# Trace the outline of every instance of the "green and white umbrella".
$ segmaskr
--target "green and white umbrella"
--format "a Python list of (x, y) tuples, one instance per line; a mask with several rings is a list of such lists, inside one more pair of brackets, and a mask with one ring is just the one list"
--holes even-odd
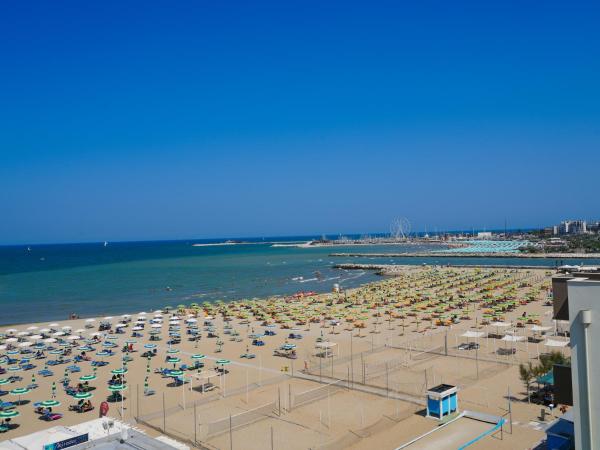
[(13, 395), (18, 396), (18, 402), (20, 405), (21, 401), (21, 396), (24, 395), (28, 394), (30, 391), (28, 388), (24, 387), (20, 388), (16, 388), (10, 391), (10, 394)]
[(179, 349), (173, 348), (171, 348), (166, 351), (167, 354), (174, 354), (179, 353)]
[(178, 377), (178, 376), (182, 376), (184, 372), (180, 370), (170, 370), (169, 372), (169, 376)]
[(115, 369), (110, 372), (113, 374), (117, 374), (115, 375), (121, 374), (125, 374), (129, 371), (125, 368), (118, 368), (120, 369)]
[(112, 385), (108, 386), (108, 389), (112, 392), (118, 392), (123, 391), (127, 389), (127, 385), (119, 384), (121, 385)]
[(11, 418), (16, 417), (20, 415), (19, 411), (12, 409), (14, 410), (10, 410), (0, 411), (0, 418)]
[(220, 366), (226, 365), (231, 363), (231, 361), (226, 359), (220, 359), (216, 361), (217, 366), (218, 365), (222, 365)]
[(192, 359), (197, 360), (203, 359), (207, 356), (206, 355), (200, 354), (195, 354), (191, 356)]
[(74, 394), (73, 397), (79, 399), (87, 399), (93, 397), (93, 394), (90, 392), (78, 392)]
[(46, 407), (60, 406), (62, 402), (52, 399), (48, 400), (45, 400), (41, 402), (40, 403), (41, 406)]
[(97, 379), (97, 376), (95, 375), (85, 375), (80, 377), (80, 381), (91, 381)]
[(10, 380), (6, 378), (2, 379), (0, 379), (0, 385), (2, 385), (10, 383)]

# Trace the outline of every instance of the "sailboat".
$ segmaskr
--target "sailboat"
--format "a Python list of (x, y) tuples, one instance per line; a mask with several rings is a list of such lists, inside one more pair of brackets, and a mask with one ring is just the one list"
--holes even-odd
[(103, 246), (106, 247), (108, 246), (108, 242), (106, 241), (105, 240)]

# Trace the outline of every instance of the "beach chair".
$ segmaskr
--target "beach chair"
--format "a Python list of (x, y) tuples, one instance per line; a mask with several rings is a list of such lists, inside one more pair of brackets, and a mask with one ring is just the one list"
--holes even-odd
[(53, 376), (54, 374), (53, 372), (47, 369), (42, 369), (37, 372), (38, 375), (45, 377)]
[(107, 361), (93, 361), (91, 364), (92, 366), (97, 367), (102, 367), (109, 364), (108, 363)]
[(3, 396), (7, 395), (8, 393), (8, 391), (0, 390), (0, 397)]
[(149, 388), (144, 390), (144, 395), (146, 396), (150, 396), (155, 394), (156, 393), (155, 390)]
[(48, 421), (52, 421), (60, 419), (64, 416), (61, 415), (63, 414), (50, 412), (46, 411), (40, 418), (43, 420)]
[(69, 371), (72, 373), (76, 373), (81, 372), (81, 368), (80, 367), (75, 365), (70, 365), (72, 366), (68, 366), (67, 369)]

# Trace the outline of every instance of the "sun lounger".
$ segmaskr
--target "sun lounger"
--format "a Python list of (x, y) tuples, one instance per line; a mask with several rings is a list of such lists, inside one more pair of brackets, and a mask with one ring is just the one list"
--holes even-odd
[(52, 421), (57, 420), (62, 418), (62, 414), (58, 413), (44, 413), (41, 417), (42, 420), (48, 421)]

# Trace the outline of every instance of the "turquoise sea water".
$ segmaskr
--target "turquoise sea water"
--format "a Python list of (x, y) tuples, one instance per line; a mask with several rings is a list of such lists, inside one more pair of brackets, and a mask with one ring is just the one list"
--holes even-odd
[(377, 246), (314, 248), (276, 247), (262, 242), (244, 245), (193, 247), (192, 243), (201, 243), (207, 241), (171, 241), (167, 242), (144, 242), (110, 243), (106, 247), (102, 244), (34, 245), (29, 252), (26, 246), (0, 246), (0, 324), (6, 324), (65, 319), (72, 311), (82, 316), (96, 316), (155, 309), (170, 305), (220, 299), (227, 300), (288, 294), (312, 290), (320, 292), (330, 291), (335, 282), (345, 287), (353, 287), (379, 279), (374, 273), (359, 271), (345, 271), (331, 268), (334, 263), (349, 262), (410, 264), (522, 264), (555, 266), (558, 262), (553, 260), (443, 258), (335, 258), (327, 256), (333, 252), (390, 252), (427, 251), (429, 246)]

